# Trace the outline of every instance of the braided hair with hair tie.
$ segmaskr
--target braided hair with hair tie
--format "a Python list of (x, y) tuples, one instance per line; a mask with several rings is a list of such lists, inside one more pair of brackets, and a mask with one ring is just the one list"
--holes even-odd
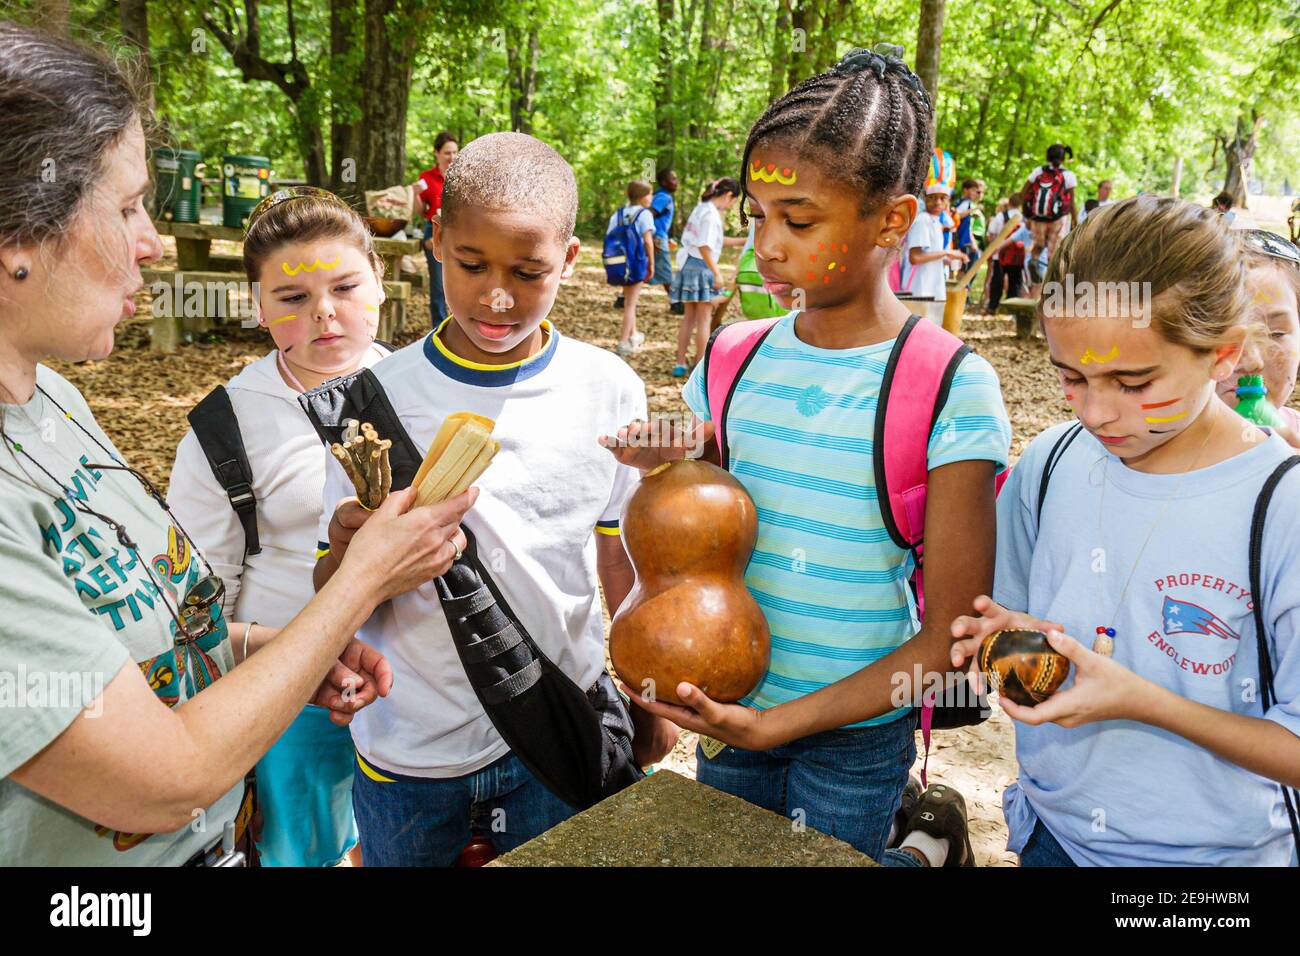
[[(933, 147), (933, 107), (922, 82), (897, 55), (903, 51), (898, 47), (882, 43), (873, 50), (862, 48), (851, 50), (829, 70), (805, 80), (769, 106), (751, 128), (743, 154), (741, 173), (742, 199), (747, 195), (747, 175), (752, 151), (759, 145), (789, 149), (822, 169), (828, 176), (856, 187), (861, 198), (860, 211), (864, 214), (878, 203), (901, 194), (920, 194)], [(747, 222), (742, 206), (741, 220)]]

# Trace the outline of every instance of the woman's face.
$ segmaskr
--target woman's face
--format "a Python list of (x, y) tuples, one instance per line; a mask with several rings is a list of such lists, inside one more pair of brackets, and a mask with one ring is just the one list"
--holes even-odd
[(454, 141), (448, 141), (443, 146), (436, 154), (438, 168), (445, 174), (458, 153), (459, 149), (458, 144)]
[(7, 284), (12, 293), (12, 333), (6, 336), (23, 355), (37, 362), (51, 357), (72, 362), (105, 359), (112, 351), (116, 326), (136, 314), (135, 294), (143, 285), (141, 267), (162, 257), (162, 244), (142, 200), (150, 183), (141, 126), (136, 120), (106, 155), (101, 177), (59, 245), (16, 250), (30, 270), (27, 280)]
[(268, 329), (282, 355), (292, 364), (319, 374), (345, 374), (355, 369), (376, 335), (380, 307), (384, 299), (381, 283), (364, 253), (347, 240), (334, 239), (284, 245), (272, 251), (261, 267), (258, 286), (259, 324)]
[(1249, 269), (1246, 279), (1247, 290), (1258, 315), (1267, 326), (1267, 339), (1248, 342), (1234, 373), (1219, 385), (1219, 393), (1230, 406), (1235, 407), (1238, 401), (1235, 390), (1240, 375), (1262, 375), (1269, 401), (1279, 408), (1288, 403), (1296, 385), (1297, 371), (1300, 366), (1300, 319), (1298, 315), (1296, 290), (1283, 270), (1293, 266), (1266, 264)]

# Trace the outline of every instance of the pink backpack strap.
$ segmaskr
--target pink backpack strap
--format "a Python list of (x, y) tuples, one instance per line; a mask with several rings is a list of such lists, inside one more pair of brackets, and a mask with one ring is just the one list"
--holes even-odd
[(970, 350), (959, 338), (914, 314), (899, 333), (885, 370), (875, 424), (874, 463), (877, 492), (886, 529), (897, 546), (914, 550), (919, 570), (922, 558), (928, 473), (928, 446), (933, 427), (945, 403), (957, 368)]
[(729, 460), (729, 450), (725, 435), (725, 420), (733, 393), (745, 369), (765, 338), (781, 317), (741, 321), (722, 325), (713, 333), (705, 352), (703, 373), (710, 415), (715, 426), (715, 438), (719, 447), (722, 467), (727, 468)]

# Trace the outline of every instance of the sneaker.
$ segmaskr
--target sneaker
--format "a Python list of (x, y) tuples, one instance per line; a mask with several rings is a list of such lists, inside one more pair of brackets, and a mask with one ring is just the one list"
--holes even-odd
[(909, 775), (908, 781), (904, 789), (900, 806), (894, 817), (896, 834), (894, 839), (891, 843), (889, 848), (897, 848), (902, 841), (907, 831), (907, 823), (921, 798), (923, 790), (919, 779), (914, 775)]
[(678, 364), (674, 366), (672, 370), (672, 374), (674, 378), (683, 378), (688, 374), (688, 370), (687, 366)]
[(616, 310), (623, 310), (625, 303), (625, 298), (622, 294), (616, 298), (613, 304), (612, 308)]
[(625, 358), (634, 355), (636, 351), (635, 345), (623, 342), (620, 342), (616, 347), (617, 354)]
[(633, 349), (639, 349), (644, 343), (646, 338), (644, 334), (639, 332), (634, 332), (630, 340), (631, 345)]
[(948, 838), (950, 850), (943, 867), (975, 867), (975, 863), (969, 836), (968, 820), (964, 797), (956, 790), (941, 784), (933, 784), (922, 794), (909, 819), (906, 828), (908, 833), (918, 830), (936, 838)]

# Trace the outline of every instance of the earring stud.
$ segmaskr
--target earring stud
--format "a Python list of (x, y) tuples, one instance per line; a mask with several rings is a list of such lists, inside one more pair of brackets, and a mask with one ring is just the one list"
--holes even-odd
[(17, 281), (22, 281), (26, 279), (29, 273), (28, 268), (24, 266), (20, 266), (13, 274), (13, 278)]

